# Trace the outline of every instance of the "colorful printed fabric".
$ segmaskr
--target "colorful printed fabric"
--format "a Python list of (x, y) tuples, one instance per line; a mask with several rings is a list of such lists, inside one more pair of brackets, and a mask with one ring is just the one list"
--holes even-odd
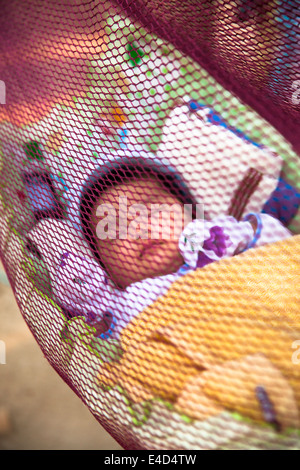
[(282, 179), (280, 179), (277, 187), (273, 193), (270, 198), (265, 204), (263, 208), (262, 212), (269, 214), (274, 217), (281, 221), (284, 225), (288, 226), (292, 221), (299, 209), (300, 205), (300, 193), (293, 187)]
[[(299, 0), (201, 2), (197, 0), (134, 0), (95, 0), (88, 2), (3, 0), (0, 15), (0, 255), (21, 312), (47, 360), (121, 446), (128, 449), (200, 449), (273, 448), (299, 449), (300, 409), (299, 381), (300, 333), (299, 320), (300, 146), (300, 92), (297, 36)], [(109, 259), (109, 268), (123, 269), (127, 287), (116, 287), (112, 269), (105, 269), (93, 230), (87, 231), (98, 195), (128, 180), (137, 182), (141, 175), (148, 183), (144, 193), (150, 195), (152, 176), (165, 197), (201, 207), (202, 214), (185, 227), (178, 244), (172, 242), (177, 268), (130, 284), (132, 253), (130, 246)], [(148, 256), (149, 272), (166, 261), (165, 250)], [(109, 172), (117, 163), (125, 172)], [(127, 196), (145, 195), (132, 189)], [(11, 334), (1, 329), (1, 341)], [(88, 185), (97, 172), (96, 186)], [(85, 200), (81, 205), (87, 186), (91, 189)], [(143, 265), (139, 257), (134, 267)]]

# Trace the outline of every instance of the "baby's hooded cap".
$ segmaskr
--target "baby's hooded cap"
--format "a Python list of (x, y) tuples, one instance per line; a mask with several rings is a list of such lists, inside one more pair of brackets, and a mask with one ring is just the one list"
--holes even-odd
[[(93, 242), (93, 236), (89, 224), (89, 219), (92, 208), (97, 198), (108, 188), (117, 184), (136, 179), (140, 177), (151, 176), (155, 178), (168, 190), (174, 195), (184, 204), (189, 204), (194, 210), (195, 204), (186, 185), (178, 174), (171, 166), (166, 164), (163, 160), (159, 161), (151, 154), (143, 152), (129, 156), (118, 157), (109, 161), (95, 169), (89, 176), (82, 189), (79, 205), (79, 222), (81, 232), (96, 256), (98, 255)], [(165, 202), (161, 201), (162, 205)]]
[(203, 205), (206, 220), (226, 214), (241, 219), (250, 212), (261, 212), (262, 208), (277, 186), (282, 166), (282, 159), (275, 151), (253, 141), (237, 129), (232, 128), (212, 110), (192, 101), (176, 107), (172, 110), (164, 123), (162, 138), (157, 154), (158, 157), (162, 156), (171, 165), (175, 167), (187, 185), (196, 202)]

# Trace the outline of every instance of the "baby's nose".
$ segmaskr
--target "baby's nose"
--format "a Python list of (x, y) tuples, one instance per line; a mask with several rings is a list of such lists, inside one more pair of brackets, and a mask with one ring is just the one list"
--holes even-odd
[(144, 213), (139, 215), (133, 219), (128, 221), (127, 233), (130, 240), (135, 240), (140, 238), (143, 239), (148, 239), (150, 234), (150, 218), (149, 213), (145, 211)]

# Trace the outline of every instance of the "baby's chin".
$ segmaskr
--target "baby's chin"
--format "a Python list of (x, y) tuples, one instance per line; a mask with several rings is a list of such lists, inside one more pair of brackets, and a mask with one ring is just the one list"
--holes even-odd
[(134, 283), (150, 278), (153, 278), (175, 273), (182, 265), (184, 261), (178, 249), (178, 241), (170, 241), (161, 245), (151, 246), (145, 250), (142, 251), (140, 256), (136, 259), (134, 265), (122, 272), (119, 271), (115, 277), (116, 284), (123, 289)]

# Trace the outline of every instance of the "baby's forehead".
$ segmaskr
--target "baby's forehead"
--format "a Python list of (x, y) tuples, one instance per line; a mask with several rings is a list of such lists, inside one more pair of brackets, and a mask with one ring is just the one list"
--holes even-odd
[(124, 181), (120, 181), (103, 189), (103, 191), (96, 198), (95, 203), (102, 201), (112, 201), (119, 197), (125, 197), (129, 200), (135, 201), (136, 200), (145, 199), (152, 195), (160, 195), (165, 196), (168, 192), (167, 190), (158, 178), (150, 174), (151, 175), (146, 175), (132, 179), (124, 179)]

